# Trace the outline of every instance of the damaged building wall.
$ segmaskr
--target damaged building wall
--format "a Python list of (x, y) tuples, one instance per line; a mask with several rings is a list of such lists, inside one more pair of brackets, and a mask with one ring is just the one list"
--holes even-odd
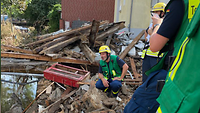
[(132, 9), (132, 15), (131, 20), (130, 22), (131, 10), (131, 6), (132, 0), (115, 0), (115, 12), (114, 21), (126, 21), (125, 25), (128, 29), (130, 23), (130, 28), (145, 28), (149, 25), (150, 21), (150, 12), (149, 12), (151, 9), (151, 1), (149, 0), (133, 0)]
[[(131, 39), (135, 38), (142, 30), (147, 28), (149, 25), (151, 18), (150, 12), (151, 8), (151, 0), (115, 0), (115, 11), (114, 20), (115, 22), (122, 21), (122, 20), (126, 22), (125, 23), (126, 28), (123, 29), (118, 31), (119, 34), (121, 32), (124, 31), (130, 32), (135, 35), (130, 35)], [(132, 11), (131, 8), (131, 3), (132, 5)], [(144, 39), (144, 37), (141, 38)]]

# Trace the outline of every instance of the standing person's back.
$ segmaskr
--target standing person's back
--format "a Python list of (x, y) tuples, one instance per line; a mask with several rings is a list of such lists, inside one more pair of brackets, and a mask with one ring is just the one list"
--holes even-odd
[[(152, 52), (156, 52), (161, 50), (165, 45), (168, 41), (175, 38), (182, 22), (183, 17), (184, 13), (184, 5), (182, 0), (174, 0), (170, 2), (167, 6), (171, 6), (166, 9), (165, 8), (166, 14), (166, 16), (162, 19), (154, 16), (152, 17), (154, 28), (153, 32), (150, 38), (150, 48)], [(166, 67), (162, 67), (165, 65), (159, 65), (159, 69), (153, 70), (149, 75), (146, 81), (139, 87), (136, 90), (132, 97), (132, 98), (126, 106), (124, 110), (125, 113), (155, 113), (157, 108), (158, 108), (159, 104), (156, 100), (160, 93), (156, 91), (156, 85), (158, 80), (165, 80), (168, 70), (167, 66), (169, 64), (166, 62)], [(167, 59), (166, 55), (170, 56), (169, 52), (168, 55), (167, 53), (163, 57), (159, 62), (159, 63), (163, 61), (167, 61)], [(158, 66), (158, 64), (153, 67)], [(139, 100), (144, 100), (142, 101), (137, 101)]]
[[(145, 45), (142, 56), (141, 57), (143, 58), (142, 71), (142, 79), (143, 83), (145, 82), (148, 77), (148, 76), (144, 73), (148, 70), (156, 64), (157, 64), (157, 63), (160, 59), (161, 57), (162, 59), (163, 54), (159, 55), (158, 56), (159, 52), (153, 52), (151, 51), (149, 45), (150, 47), (149, 43), (150, 37), (153, 30), (156, 25), (155, 25), (152, 23), (151, 22), (149, 26), (146, 30), (145, 35)], [(152, 16), (158, 16), (159, 18), (163, 18), (164, 16), (164, 11), (166, 4), (162, 2), (158, 2), (160, 3), (155, 4), (153, 8), (150, 13), (151, 13)]]
[[(186, 10), (185, 11), (185, 15), (184, 20), (182, 24), (181, 29), (176, 37), (174, 44), (175, 50), (174, 48), (173, 56), (177, 56), (173, 63), (171, 68), (170, 69), (164, 86), (162, 90), (161, 94), (157, 100), (159, 102), (160, 106), (157, 112), (160, 113), (197, 113), (199, 112), (200, 104), (199, 99), (200, 101), (200, 91), (199, 86), (200, 82), (199, 75), (200, 52), (199, 50), (200, 46), (200, 17), (199, 19), (200, 11), (200, 4), (199, 6), (200, 1), (196, 0), (184, 0)], [(192, 9), (191, 6), (197, 11), (188, 9)], [(192, 17), (191, 22), (190, 17)], [(188, 20), (190, 22), (188, 25)], [(192, 18), (193, 13), (194, 15)]]

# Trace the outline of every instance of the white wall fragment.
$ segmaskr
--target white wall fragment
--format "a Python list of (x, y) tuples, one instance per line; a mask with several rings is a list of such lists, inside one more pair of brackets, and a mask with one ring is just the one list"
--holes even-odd
[(128, 53), (129, 56), (135, 56), (136, 54), (136, 50), (134, 46)]
[(138, 44), (137, 44), (134, 46), (142, 50), (143, 49), (145, 44), (141, 41), (139, 39)]

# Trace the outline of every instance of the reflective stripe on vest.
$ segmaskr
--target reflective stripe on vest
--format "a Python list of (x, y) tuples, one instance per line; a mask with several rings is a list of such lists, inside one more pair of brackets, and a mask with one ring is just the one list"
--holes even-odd
[[(108, 78), (104, 76), (103, 78), (107, 80), (108, 80)], [(113, 80), (114, 80), (114, 78), (110, 78)], [(123, 81), (125, 79), (120, 80)]]
[[(189, 41), (189, 39), (190, 38), (186, 37), (181, 46), (179, 49), (178, 54), (173, 63), (170, 69), (169, 73), (169, 77), (173, 82), (173, 80), (178, 69), (182, 61), (185, 51), (186, 46)], [(189, 23), (192, 18), (196, 9), (198, 6), (200, 2), (199, 0), (189, 0), (188, 9), (188, 15)], [(163, 113), (160, 106), (158, 107), (160, 108), (158, 108), (156, 113)], [(190, 9), (195, 8), (192, 10)], [(167, 79), (166, 82), (168, 81)]]
[(109, 79), (105, 76), (103, 77), (107, 80)]
[[(172, 82), (178, 69), (182, 61), (185, 51), (186, 46), (189, 41), (189, 39), (187, 36), (186, 38), (183, 42), (179, 50), (176, 58), (175, 59), (175, 60), (172, 65), (169, 72), (169, 77), (171, 78)], [(168, 81), (167, 79), (166, 83)]]
[[(170, 69), (169, 73), (169, 77), (173, 82), (173, 80), (178, 69), (182, 61), (185, 51), (186, 46), (189, 41), (189, 39), (187, 36), (186, 38), (183, 42), (178, 52), (178, 54), (173, 63), (173, 64)], [(158, 108), (156, 113), (162, 113), (161, 107)], [(168, 82), (168, 80), (165, 81)]]
[[(145, 55), (154, 57), (158, 57), (159, 52), (160, 51), (156, 52), (152, 52), (150, 49), (150, 46), (148, 49), (144, 49), (142, 53), (141, 58), (143, 58), (144, 60)], [(163, 53), (159, 56), (159, 57), (163, 57)]]
[[(170, 69), (169, 73), (169, 77), (173, 82), (173, 80), (178, 69), (182, 61), (185, 51), (186, 46), (189, 41), (189, 39), (187, 36), (186, 38), (183, 42), (178, 52), (178, 54), (173, 63)], [(156, 113), (162, 113), (160, 106), (159, 108), (158, 108)], [(168, 82), (168, 80), (165, 81)]]
[(159, 107), (156, 112), (157, 113), (162, 113), (161, 108)]
[[(185, 48), (188, 42), (189, 42), (189, 38), (187, 36), (186, 38), (183, 42), (178, 52), (178, 54), (174, 62), (173, 63), (173, 64), (170, 69), (169, 76), (170, 79), (171, 77), (172, 82), (178, 69), (181, 63), (185, 52)], [(196, 9), (198, 6), (200, 2), (197, 0), (189, 0), (188, 11), (188, 15), (189, 23), (192, 18), (196, 10)]]

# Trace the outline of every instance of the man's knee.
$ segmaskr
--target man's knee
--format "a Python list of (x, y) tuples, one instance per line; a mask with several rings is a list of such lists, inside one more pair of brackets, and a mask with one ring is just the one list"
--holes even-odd
[(114, 81), (110, 84), (113, 90), (118, 90), (122, 87), (122, 83), (119, 81), (116, 80)]
[(104, 89), (104, 86), (100, 78), (96, 83), (96, 85), (95, 83), (96, 88), (100, 89)]
[(99, 80), (98, 80), (95, 85), (97, 89), (98, 88), (99, 90), (100, 85)]

